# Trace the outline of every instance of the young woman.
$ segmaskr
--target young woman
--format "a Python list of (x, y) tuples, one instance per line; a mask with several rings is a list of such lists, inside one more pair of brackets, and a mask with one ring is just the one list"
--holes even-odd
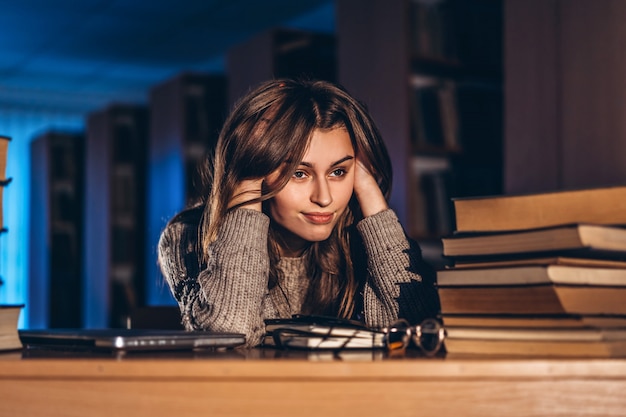
[(183, 323), (186, 329), (241, 332), (246, 334), (249, 347), (259, 344), (264, 334), (264, 318), (288, 318), (295, 314), (314, 314), (356, 319), (377, 327), (387, 326), (400, 317), (415, 323), (438, 314), (439, 303), (432, 270), (422, 260), (419, 246), (407, 238), (395, 214), (386, 204), (392, 177), (390, 160), (381, 137), (365, 108), (342, 88), (324, 81), (299, 81), (286, 79), (266, 82), (243, 98), (226, 121), (220, 135), (202, 201), (172, 219), (162, 234), (159, 244), (160, 267), (181, 310)]

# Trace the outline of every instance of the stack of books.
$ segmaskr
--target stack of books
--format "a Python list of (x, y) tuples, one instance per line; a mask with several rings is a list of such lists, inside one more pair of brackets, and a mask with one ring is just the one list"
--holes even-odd
[(521, 195), (458, 199), (453, 201), (457, 227), (453, 234), (442, 239), (444, 255), (453, 260), (454, 266), (437, 272), (443, 322), (447, 330), (446, 347), (448, 354), (475, 354), (545, 356), (626, 357), (626, 186)]

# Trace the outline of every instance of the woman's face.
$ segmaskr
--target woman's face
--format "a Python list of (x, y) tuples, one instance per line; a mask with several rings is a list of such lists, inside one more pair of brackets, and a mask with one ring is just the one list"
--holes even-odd
[(329, 237), (338, 220), (350, 201), (354, 188), (355, 152), (349, 135), (345, 128), (336, 128), (331, 130), (315, 130), (306, 153), (298, 168), (284, 188), (273, 198), (268, 201), (270, 216), (276, 224), (280, 239), (279, 244), (282, 256), (292, 257), (297, 256), (312, 242), (323, 241)]

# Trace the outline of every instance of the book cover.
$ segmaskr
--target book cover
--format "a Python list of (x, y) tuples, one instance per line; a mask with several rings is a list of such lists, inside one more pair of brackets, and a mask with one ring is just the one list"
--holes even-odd
[(443, 314), (442, 319), (445, 326), (459, 327), (508, 328), (522, 327), (529, 328), (626, 328), (626, 315), (593, 315), (559, 314), (548, 315), (530, 314), (509, 315), (501, 314), (495, 315), (483, 314)]
[(626, 224), (626, 186), (608, 187), (559, 191), (519, 195), (488, 196), (484, 197), (458, 198), (453, 200), (456, 219), (457, 231), (461, 232), (494, 231), (502, 231), (541, 228), (574, 223), (590, 223), (611, 225)]
[(0, 305), (0, 351), (22, 349), (22, 344), (20, 340), (17, 327), (20, 313), (24, 305)]
[(442, 238), (443, 254), (449, 257), (495, 257), (499, 255), (506, 255), (535, 254), (544, 254), (550, 254), (566, 256), (570, 253), (584, 257), (612, 258), (626, 260), (626, 229), (620, 227), (589, 224), (574, 224), (547, 228), (495, 233), (457, 233), (451, 236)]
[(620, 328), (605, 329), (591, 328), (541, 328), (537, 329), (519, 328), (450, 327), (446, 327), (447, 336), (445, 343), (448, 356), (461, 355), (529, 356), (542, 357), (626, 357), (626, 329)]
[(541, 256), (537, 257), (526, 257), (514, 259), (500, 259), (488, 261), (473, 261), (465, 262), (461, 260), (454, 263), (454, 269), (481, 268), (502, 267), (532, 265), (564, 265), (589, 267), (610, 268), (626, 268), (626, 261), (613, 260), (607, 259), (579, 258), (562, 256)]
[(555, 285), (533, 284), (535, 285), (465, 286), (439, 286), (439, 294), (442, 314), (571, 314), (594, 315), (626, 315), (626, 286)]
[(611, 286), (626, 286), (626, 268), (596, 267), (555, 264), (548, 265), (524, 265), (497, 267), (446, 269), (437, 272), (437, 281), (439, 286), (469, 286), (546, 284), (594, 285)]

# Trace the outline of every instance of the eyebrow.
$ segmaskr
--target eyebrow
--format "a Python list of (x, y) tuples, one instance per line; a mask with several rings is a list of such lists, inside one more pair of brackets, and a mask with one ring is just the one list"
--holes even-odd
[[(354, 159), (354, 156), (350, 155), (348, 155), (344, 157), (330, 164), (332, 165), (329, 166), (333, 167), (339, 165), (344, 162), (350, 160)], [(313, 168), (313, 164), (310, 163), (305, 161), (301, 161), (299, 165), (302, 165), (308, 167)]]

